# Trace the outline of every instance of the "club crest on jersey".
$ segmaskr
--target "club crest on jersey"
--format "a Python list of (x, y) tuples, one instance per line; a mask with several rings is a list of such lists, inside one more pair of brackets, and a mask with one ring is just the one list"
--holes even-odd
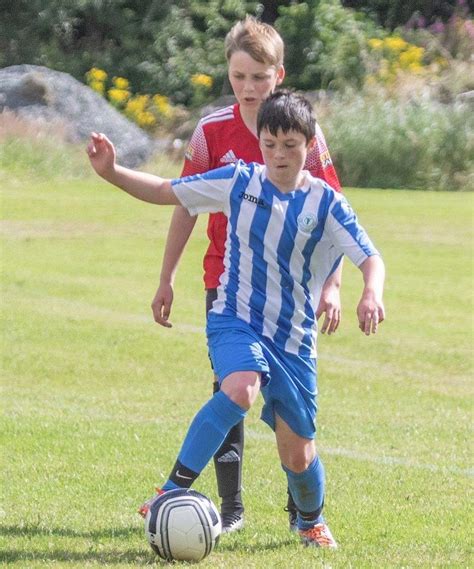
[(305, 233), (309, 233), (316, 227), (317, 223), (317, 218), (315, 214), (309, 213), (301, 213), (297, 219), (297, 223), (298, 227), (301, 231)]
[(194, 151), (193, 147), (190, 145), (189, 145), (186, 150), (185, 153), (185, 158), (190, 161), (192, 160)]
[(333, 163), (331, 158), (328, 150), (327, 150), (320, 154), (320, 158), (323, 168), (325, 168)]

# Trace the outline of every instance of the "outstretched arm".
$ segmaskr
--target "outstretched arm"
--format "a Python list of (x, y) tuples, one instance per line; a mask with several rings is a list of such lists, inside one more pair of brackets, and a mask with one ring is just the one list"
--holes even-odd
[(385, 268), (381, 256), (374, 255), (367, 258), (359, 267), (362, 271), (365, 284), (361, 299), (357, 308), (357, 314), (361, 331), (367, 335), (371, 333), (375, 334), (380, 323), (385, 319), (385, 311), (382, 299), (385, 274)]
[(316, 320), (325, 312), (325, 318), (320, 330), (323, 334), (327, 332), (329, 336), (336, 331), (340, 323), (341, 317), (341, 304), (340, 291), (342, 276), (342, 271), (343, 259), (341, 259), (339, 265), (332, 275), (327, 279), (323, 287), (316, 315)]
[(116, 164), (116, 154), (114, 146), (108, 138), (103, 134), (92, 133), (91, 137), (87, 150), (90, 162), (97, 174), (110, 183), (120, 188), (136, 198), (146, 202), (161, 205), (180, 205), (180, 202), (173, 192), (170, 180), (149, 174), (129, 169)]
[(173, 301), (173, 286), (176, 270), (183, 251), (196, 222), (197, 217), (190, 215), (184, 207), (177, 206), (174, 211), (169, 230), (162, 265), (160, 279), (160, 283), (152, 302), (152, 309), (155, 321), (159, 324), (165, 327), (170, 327), (173, 325), (169, 322), (169, 318)]

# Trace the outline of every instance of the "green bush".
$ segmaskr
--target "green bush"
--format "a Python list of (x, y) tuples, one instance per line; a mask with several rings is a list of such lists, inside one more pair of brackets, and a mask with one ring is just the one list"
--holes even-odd
[(253, 0), (180, 0), (176, 2), (164, 1), (124, 0), (51, 0), (46, 3), (42, 0), (18, 0), (13, 7), (5, 9), (5, 17), (0, 19), (0, 67), (26, 63), (41, 65), (68, 73), (83, 82), (87, 71), (94, 67), (105, 70), (109, 76), (122, 76), (129, 79), (133, 93), (158, 93), (168, 96), (173, 102), (187, 105), (194, 102), (195, 90), (189, 78), (195, 74), (204, 74), (213, 76), (213, 95), (220, 96), (226, 71), (223, 43), (225, 35), (235, 22), (249, 13), (254, 15), (258, 3)]
[(280, 7), (280, 16), (274, 24), (285, 40), (286, 52), (287, 84), (299, 89), (306, 90), (321, 88), (339, 88), (346, 85), (360, 86), (364, 81), (368, 38), (375, 33), (375, 26), (368, 18), (351, 10), (343, 8), (339, 0), (311, 0), (313, 1), (292, 4), (288, 7)]
[(428, 190), (474, 190), (474, 114), (468, 103), (447, 105), (423, 99), (408, 101), (356, 94), (335, 97), (330, 103), (319, 106), (319, 116), (342, 184), (349, 186), (389, 188), (408, 188)]

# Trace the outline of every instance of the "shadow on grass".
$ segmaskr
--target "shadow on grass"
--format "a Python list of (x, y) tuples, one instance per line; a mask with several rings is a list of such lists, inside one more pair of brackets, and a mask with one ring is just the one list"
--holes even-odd
[(77, 538), (102, 539), (120, 537), (129, 537), (143, 534), (143, 528), (134, 526), (120, 528), (106, 528), (98, 530), (77, 531), (73, 529), (61, 527), (54, 527), (50, 528), (28, 524), (16, 525), (2, 526), (0, 529), (2, 535), (14, 537), (52, 536)]
[(123, 563), (131, 563), (139, 565), (150, 565), (155, 563), (155, 559), (151, 551), (149, 552), (144, 549), (130, 549), (106, 551), (96, 552), (98, 551), (76, 552), (59, 548), (57, 549), (40, 550), (36, 551), (32, 550), (26, 551), (11, 549), (0, 552), (0, 561), (6, 563), (12, 563), (20, 561), (24, 563), (36, 561), (48, 562), (77, 562), (81, 563), (94, 562), (105, 565)]
[(270, 541), (268, 537), (262, 537), (262, 540), (254, 539), (249, 543), (247, 540), (243, 540), (244, 535), (236, 536), (231, 541), (228, 537), (221, 538), (217, 547), (216, 546), (216, 551), (221, 552), (227, 552), (254, 553), (277, 550), (293, 545), (299, 541), (297, 540), (289, 538), (288, 539), (280, 540), (275, 539)]
[(25, 563), (34, 561), (67, 562), (96, 562), (101, 564), (128, 563), (143, 565), (153, 565), (157, 559), (153, 553), (147, 547), (145, 541), (142, 548), (127, 548), (125, 544), (122, 548), (104, 549), (104, 540), (135, 538), (143, 535), (143, 529), (134, 526), (119, 528), (106, 528), (98, 530), (89, 530), (83, 531), (60, 527), (46, 527), (26, 524), (24, 525), (11, 525), (1, 527), (1, 535), (8, 537), (20, 537), (29, 539), (37, 537), (70, 538), (90, 540), (98, 543), (91, 546), (91, 543), (77, 544), (78, 549), (83, 547), (84, 551), (74, 551), (59, 547), (51, 549), (40, 546), (35, 547), (34, 542), (29, 541), (23, 549), (17, 548), (5, 549), (0, 552), (0, 562), (9, 563), (21, 561)]
[[(85, 551), (73, 551), (62, 548), (51, 549), (44, 547), (35, 548), (32, 542), (25, 545), (25, 549), (6, 549), (0, 552), (0, 562), (9, 563), (22, 561), (26, 563), (34, 561), (93, 562), (104, 564), (125, 563), (131, 563), (139, 565), (169, 565), (157, 557), (147, 547), (143, 537), (143, 548), (127, 548), (124, 543), (123, 548), (104, 549), (104, 543), (99, 540), (143, 536), (143, 529), (137, 527), (115, 528), (108, 528), (100, 530), (81, 531), (65, 528), (47, 528), (39, 526), (27, 525), (16, 526), (12, 525), (0, 528), (3, 536), (31, 538), (46, 536), (98, 540), (97, 547), (102, 548), (98, 551), (95, 545), (83, 544)], [(283, 540), (271, 539), (263, 535), (260, 540), (254, 537), (249, 544), (244, 533), (221, 538), (215, 552), (227, 552), (254, 553), (277, 550), (296, 543), (294, 539), (288, 538)]]

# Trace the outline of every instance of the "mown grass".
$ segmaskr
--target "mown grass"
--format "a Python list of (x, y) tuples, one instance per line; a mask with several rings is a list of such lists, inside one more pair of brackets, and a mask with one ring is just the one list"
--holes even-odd
[[(205, 344), (201, 260), (206, 244), (204, 219), (200, 220), (182, 262), (177, 282), (172, 331), (154, 325), (149, 307), (156, 286), (170, 211), (139, 203), (94, 179), (38, 180), (31, 176), (2, 172), (3, 200), (3, 398), (2, 437), (3, 455), (2, 564), (14, 567), (132, 567), (161, 564), (147, 547), (136, 508), (168, 474), (190, 418), (210, 394), (210, 376)], [(334, 552), (304, 549), (287, 529), (284, 478), (277, 459), (272, 433), (258, 420), (259, 405), (248, 416), (244, 478), (247, 525), (242, 533), (225, 537), (201, 567), (273, 568), (346, 567), (467, 567), (472, 563), (470, 522), (472, 385), (472, 196), (465, 194), (376, 190), (346, 190), (349, 198), (384, 255), (388, 270), (386, 296), (387, 320), (376, 337), (366, 339), (357, 329), (354, 311), (361, 284), (359, 273), (346, 262), (343, 288), (344, 320), (336, 336), (320, 339), (320, 401), (318, 445), (326, 466), (328, 485), (326, 515), (341, 548)], [(208, 466), (195, 487), (217, 500), (213, 471)]]

